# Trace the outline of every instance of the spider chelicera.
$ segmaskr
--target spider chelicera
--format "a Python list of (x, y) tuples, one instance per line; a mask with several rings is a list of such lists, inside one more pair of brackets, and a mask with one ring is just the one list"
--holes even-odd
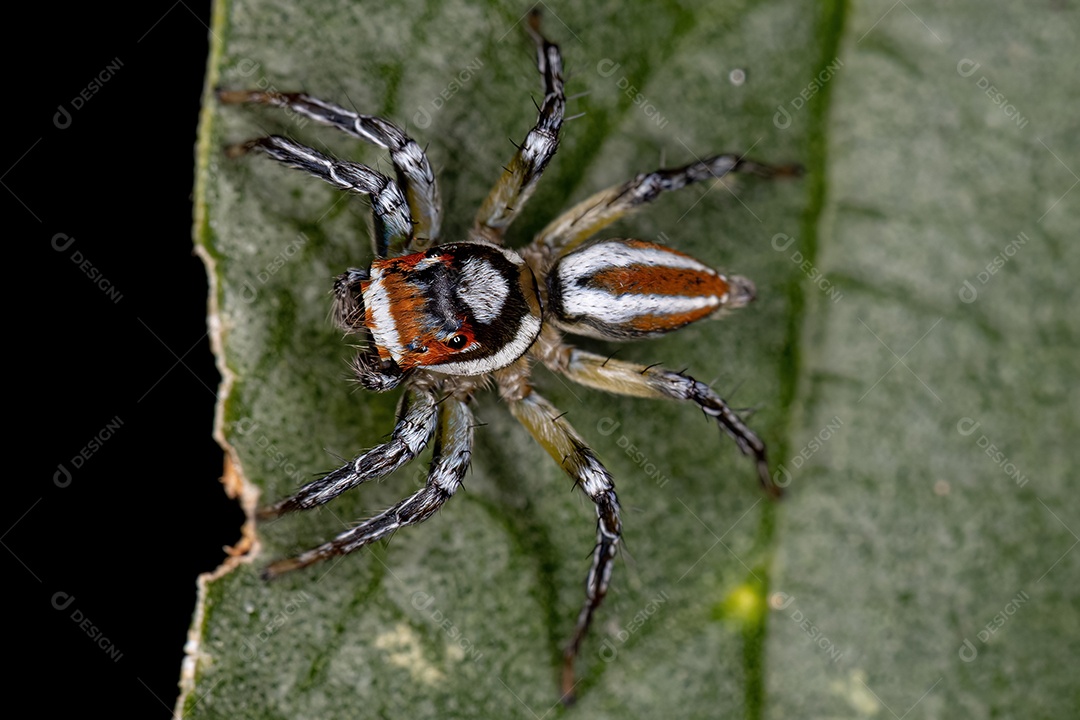
[(388, 150), (395, 170), (394, 180), (362, 164), (335, 158), (281, 136), (260, 137), (227, 149), (233, 157), (254, 149), (349, 192), (369, 196), (373, 207), (375, 258), (368, 269), (349, 269), (334, 282), (334, 319), (341, 328), (365, 341), (353, 367), (362, 386), (378, 392), (405, 387), (390, 439), (259, 512), (262, 519), (316, 507), (362, 483), (385, 476), (416, 457), (434, 439), (434, 451), (425, 487), (397, 504), (301, 555), (271, 563), (263, 574), (268, 578), (357, 550), (432, 516), (460, 487), (470, 463), (474, 423), (469, 404), (474, 394), (493, 381), (513, 414), (596, 505), (597, 540), (586, 582), (586, 598), (563, 654), (562, 697), (568, 703), (573, 697), (575, 658), (607, 590), (621, 533), (620, 508), (611, 476), (577, 432), (529, 382), (534, 361), (581, 384), (621, 395), (690, 401), (718, 424), (756, 464), (761, 484), (772, 497), (780, 493), (770, 477), (764, 444), (714, 390), (684, 373), (617, 360), (573, 347), (564, 340), (564, 333), (621, 341), (659, 336), (724, 310), (742, 307), (754, 299), (754, 285), (744, 277), (720, 273), (688, 255), (649, 241), (620, 238), (590, 241), (597, 232), (668, 191), (737, 171), (768, 178), (798, 173), (796, 166), (772, 167), (726, 153), (681, 167), (650, 172), (591, 196), (552, 221), (527, 247), (513, 251), (502, 244), (506, 229), (520, 213), (557, 148), (566, 102), (560, 49), (540, 34), (538, 13), (532, 13), (527, 28), (535, 46), (545, 94), (536, 122), (482, 205), (465, 240), (445, 243), (439, 235), (441, 209), (437, 182), (426, 154), (399, 126), (381, 118), (359, 114), (301, 93), (218, 91), (222, 103), (253, 103), (279, 106)]

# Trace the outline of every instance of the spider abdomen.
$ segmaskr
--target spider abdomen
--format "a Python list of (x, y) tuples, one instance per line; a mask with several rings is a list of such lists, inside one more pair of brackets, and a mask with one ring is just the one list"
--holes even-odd
[(742, 276), (726, 276), (688, 255), (655, 243), (633, 239), (610, 239), (590, 244), (561, 258), (547, 277), (549, 309), (563, 329), (573, 333), (608, 339), (633, 339), (664, 334), (711, 315), (724, 308), (742, 307), (754, 298), (754, 285)]

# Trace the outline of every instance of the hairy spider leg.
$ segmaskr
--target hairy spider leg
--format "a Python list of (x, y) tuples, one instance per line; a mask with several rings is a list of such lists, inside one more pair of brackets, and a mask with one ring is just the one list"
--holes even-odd
[(405, 196), (393, 180), (363, 164), (337, 159), (284, 137), (274, 135), (253, 139), (227, 148), (229, 156), (236, 156), (255, 149), (286, 165), (306, 172), (340, 189), (371, 197), (375, 229), (373, 240), (377, 257), (386, 257), (388, 253), (400, 254), (401, 248), (408, 247), (413, 239), (413, 221)]
[(527, 394), (520, 398), (513, 398), (513, 391), (503, 393), (511, 397), (510, 409), (513, 414), (538, 442), (588, 496), (595, 504), (597, 516), (597, 540), (586, 582), (586, 599), (578, 616), (574, 631), (564, 648), (561, 678), (562, 701), (567, 705), (574, 701), (575, 676), (574, 665), (595, 613), (606, 595), (621, 534), (620, 508), (616, 495), (612, 477), (578, 433), (566, 422), (552, 404), (530, 388), (526, 388)]
[(526, 137), (479, 209), (471, 233), (471, 238), (501, 244), (507, 227), (512, 223), (534, 191), (543, 172), (557, 150), (560, 130), (564, 118), (566, 102), (564, 87), (562, 58), (558, 45), (551, 43), (539, 32), (539, 11), (534, 9), (530, 14), (527, 29), (536, 46), (538, 68), (544, 80), (545, 99), (540, 107), (537, 121)]
[(629, 181), (598, 192), (579, 203), (549, 223), (535, 238), (523, 254), (534, 263), (534, 270), (543, 276), (558, 258), (571, 251), (605, 227), (656, 199), (664, 192), (678, 190), (691, 184), (712, 178), (719, 179), (730, 173), (743, 172), (766, 178), (797, 176), (802, 172), (798, 165), (771, 166), (749, 160), (734, 154), (722, 154), (674, 169), (662, 169), (639, 175)]
[(219, 91), (217, 95), (219, 101), (229, 104), (249, 103), (264, 104), (287, 109), (324, 125), (332, 127), (364, 141), (388, 150), (396, 173), (397, 184), (404, 192), (415, 224), (413, 237), (403, 248), (391, 248), (391, 254), (407, 254), (425, 249), (438, 241), (441, 222), (441, 205), (437, 181), (428, 158), (420, 146), (397, 125), (383, 118), (360, 114), (303, 93), (285, 93), (256, 90)]
[(647, 366), (606, 357), (571, 347), (565, 347), (563, 352), (552, 355), (562, 360), (549, 362), (548, 367), (582, 385), (620, 395), (648, 398), (664, 398), (688, 401), (698, 406), (706, 416), (715, 420), (721, 429), (733, 438), (742, 452), (754, 460), (761, 485), (772, 498), (779, 498), (782, 493), (781, 488), (775, 484), (770, 474), (765, 445), (729, 406), (722, 397), (705, 384), (687, 375), (657, 366)]
[(346, 333), (370, 336), (365, 323), (365, 311), (362, 298), (363, 286), (370, 278), (369, 270), (354, 268), (349, 268), (346, 272), (338, 276), (335, 280), (332, 292), (334, 298), (332, 316), (335, 324)]
[(305, 567), (330, 557), (351, 553), (388, 536), (400, 528), (426, 521), (460, 488), (470, 463), (473, 440), (473, 415), (465, 403), (451, 398), (441, 404), (438, 415), (438, 425), (435, 435), (433, 456), (425, 486), (417, 492), (381, 513), (338, 535), (332, 540), (292, 558), (276, 561), (266, 568), (263, 575), (269, 579), (289, 571)]
[(430, 441), (438, 420), (438, 400), (433, 391), (411, 386), (399, 403), (397, 421), (388, 441), (358, 456), (347, 464), (304, 486), (295, 494), (259, 511), (259, 517), (269, 518), (322, 505), (361, 483), (387, 475), (419, 455)]

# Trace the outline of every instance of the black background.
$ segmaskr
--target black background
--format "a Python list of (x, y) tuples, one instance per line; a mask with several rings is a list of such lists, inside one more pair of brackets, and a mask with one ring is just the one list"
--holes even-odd
[[(124, 6), (92, 6), (69, 10), (41, 2), (24, 17), (7, 19), (4, 136), (0, 167), (6, 236), (20, 250), (17, 262), (8, 263), (7, 317), (17, 319), (5, 342), (11, 396), (16, 402), (7, 415), (17, 441), (7, 443), (7, 494), (0, 519), (6, 607), (9, 705), (21, 697), (35, 715), (97, 711), (119, 717), (170, 717), (174, 705), (185, 639), (196, 597), (196, 575), (214, 569), (223, 557), (222, 546), (238, 541), (243, 516), (218, 483), (224, 458), (211, 436), (218, 378), (206, 333), (207, 286), (204, 266), (191, 250), (194, 144), (208, 49), (210, 2), (183, 1)], [(115, 303), (74, 259), (86, 260), (121, 298)], [(84, 617), (113, 648), (113, 657), (77, 622)], [(62, 129), (53, 121), (61, 104), (71, 113), (70, 124)], [(120, 426), (95, 449), (86, 447), (111, 424)], [(72, 473), (65, 488), (55, 481), (61, 464)], [(72, 100), (85, 90), (90, 96), (76, 111)], [(88, 456), (78, 469), (73, 459), (85, 449)], [(75, 240), (60, 252), (65, 236)]]

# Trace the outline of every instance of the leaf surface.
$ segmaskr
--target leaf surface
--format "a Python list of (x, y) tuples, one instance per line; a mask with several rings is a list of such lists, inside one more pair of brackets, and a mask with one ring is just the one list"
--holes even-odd
[[(1079, 703), (1066, 661), (1078, 655), (1077, 504), (1066, 483), (1076, 472), (1077, 390), (1076, 250), (1067, 243), (1078, 218), (1076, 121), (1067, 101), (1080, 95), (1073, 35), (1078, 13), (1063, 6), (989, 13), (981, 5), (737, 3), (547, 7), (544, 31), (564, 49), (571, 100), (560, 149), (508, 240), (519, 247), (552, 218), (588, 194), (646, 171), (727, 150), (808, 167), (801, 181), (697, 186), (665, 198), (605, 233), (660, 241), (755, 280), (759, 300), (719, 322), (703, 322), (658, 341), (619, 345), (579, 343), (630, 360), (682, 368), (754, 412), (749, 422), (766, 441), (789, 496), (777, 505), (763, 498), (748, 460), (691, 406), (602, 395), (536, 370), (536, 387), (563, 410), (617, 478), (626, 541), (609, 594), (581, 654), (578, 713), (583, 717), (846, 716), (1067, 716)], [(268, 562), (315, 545), (404, 497), (422, 484), (430, 451), (395, 475), (346, 494), (325, 507), (248, 529), (252, 552), (202, 580), (179, 704), (185, 717), (543, 717), (556, 703), (560, 651), (580, 606), (594, 532), (594, 509), (489, 392), (474, 403), (480, 427), (467, 487), (433, 518), (378, 547), (264, 583), (258, 573)], [(224, 377), (217, 427), (247, 506), (276, 499), (383, 439), (393, 426), (396, 394), (365, 393), (349, 380), (350, 347), (328, 321), (332, 277), (371, 260), (367, 204), (258, 155), (228, 160), (223, 146), (272, 132), (390, 171), (379, 150), (274, 109), (218, 105), (208, 93), (200, 135), (195, 241), (212, 277), (211, 326)], [(443, 238), (462, 238), (479, 204), (533, 121), (541, 86), (522, 25), (524, 6), (476, 3), (222, 2), (217, 5), (207, 87), (299, 90), (399, 122), (425, 147), (438, 172), (445, 210)]]

